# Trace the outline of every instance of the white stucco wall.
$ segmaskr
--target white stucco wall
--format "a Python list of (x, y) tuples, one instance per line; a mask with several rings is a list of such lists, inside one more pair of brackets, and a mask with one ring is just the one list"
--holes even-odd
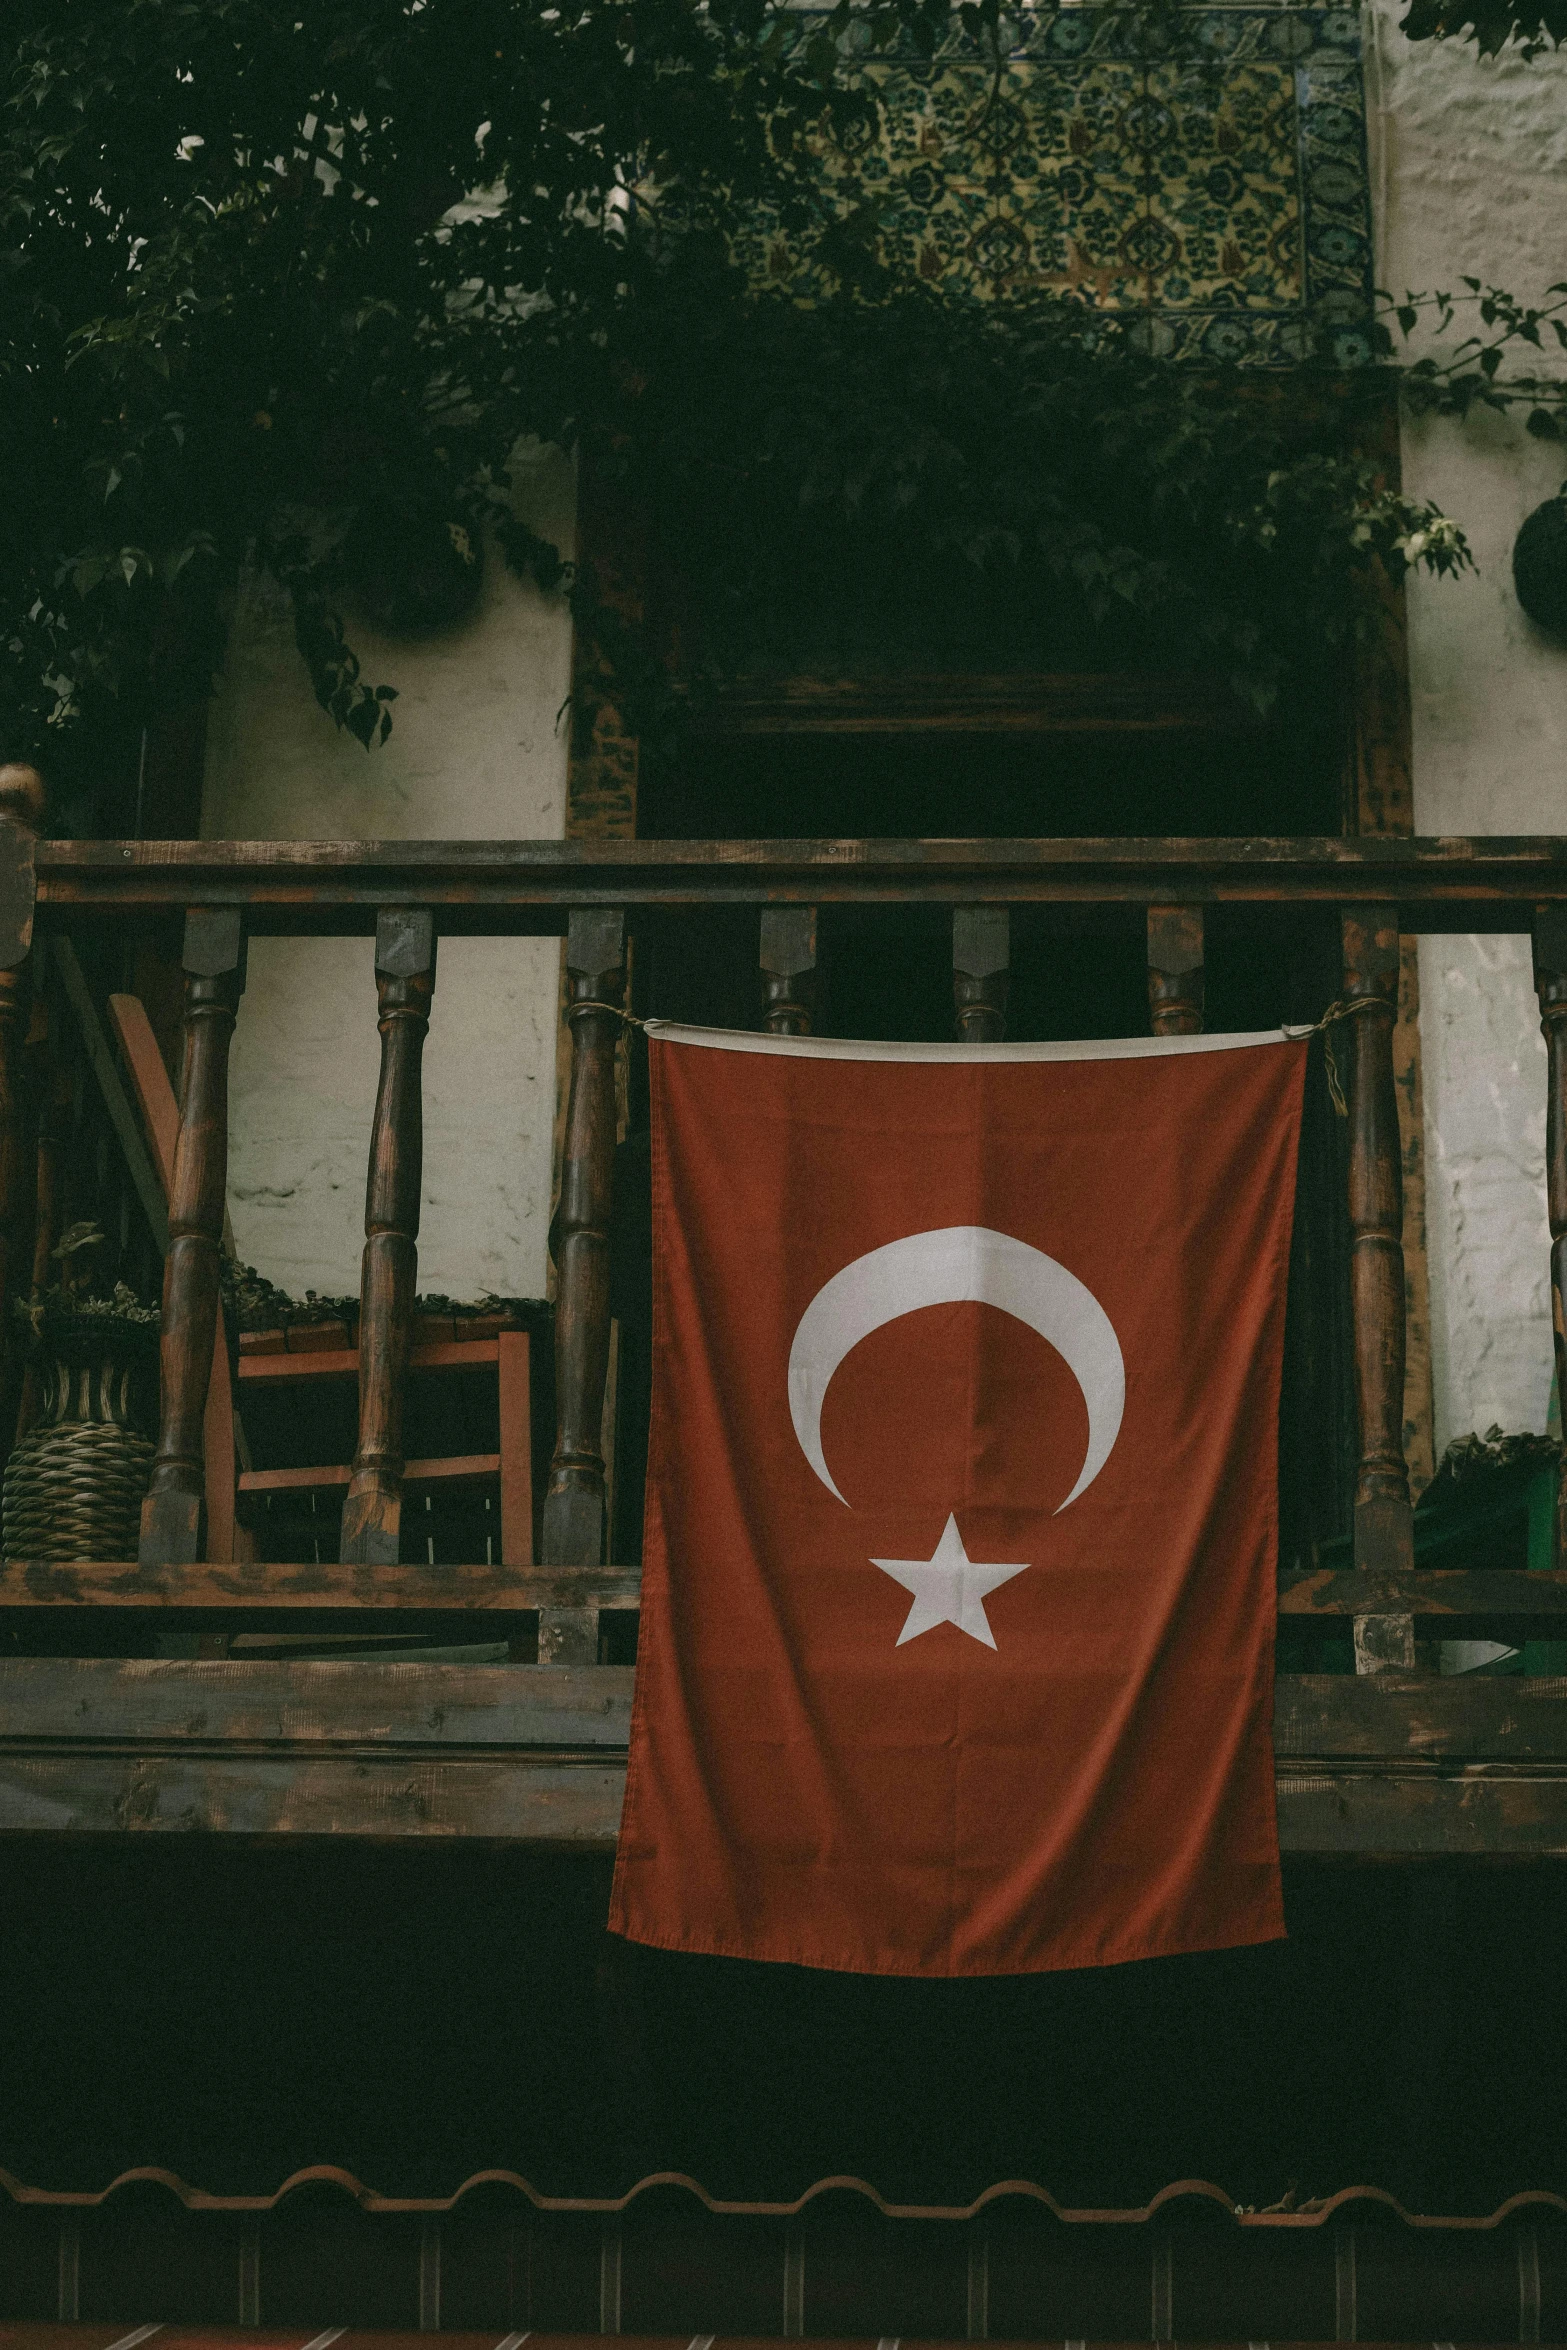
[[(356, 625), (350, 635), (368, 681), (398, 688), (389, 743), (368, 754), (318, 709), (295, 648), (287, 605), (260, 582), (245, 584), (210, 728), (203, 824), (207, 837), (291, 839), (561, 837), (567, 745), (559, 714), (569, 687), (570, 625), (563, 603), (510, 576), (492, 548), (480, 607), (461, 626), (425, 642), (387, 641)], [(230, 1207), (240, 1256), (293, 1293), (357, 1291), (367, 1150), (379, 1056), (371, 941), (256, 939), (232, 1057)], [(452, 939), (440, 943), (424, 1085), (424, 1177), (419, 1288), (460, 1297), (544, 1294), (550, 1201), (559, 946), (555, 940)], [(515, 467), (518, 509), (569, 553), (574, 511), (573, 473), (557, 452), (537, 452)]]
[[(1552, 1370), (1544, 1187), (1544, 1068), (1526, 938), (1431, 938), (1421, 942), (1421, 989), (1437, 1449), (1473, 1427), (1544, 1428)], [(1511, 547), (1520, 522), (1567, 474), (1567, 446), (1533, 441), (1512, 420), (1481, 412), (1466, 423), (1406, 421), (1402, 445), (1405, 488), (1434, 500), (1464, 527), (1480, 569), (1459, 582), (1414, 581), (1409, 599), (1416, 830), (1429, 834), (1567, 832), (1567, 649), (1541, 635), (1519, 608), (1511, 586)], [(1467, 46), (1407, 43), (1397, 29), (1398, 0), (1377, 0), (1367, 19), (1368, 117), (1378, 228), (1377, 283), (1391, 291), (1458, 290), (1467, 274), (1535, 300), (1567, 273), (1567, 58), (1479, 60)]]

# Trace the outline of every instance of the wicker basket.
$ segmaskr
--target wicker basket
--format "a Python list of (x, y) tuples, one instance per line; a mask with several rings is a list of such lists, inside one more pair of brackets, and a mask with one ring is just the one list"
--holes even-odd
[(36, 1361), (44, 1397), (39, 1419), (11, 1453), (0, 1492), (0, 1547), (8, 1559), (66, 1562), (134, 1560), (137, 1552), (140, 1506), (148, 1485), (155, 1447), (140, 1425), (156, 1392), (157, 1330), (147, 1322), (91, 1313), (50, 1310), (45, 1314)]

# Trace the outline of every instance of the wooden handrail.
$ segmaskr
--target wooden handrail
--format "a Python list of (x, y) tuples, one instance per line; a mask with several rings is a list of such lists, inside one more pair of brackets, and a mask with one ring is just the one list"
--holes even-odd
[[(15, 865), (11, 991), (20, 1003), (33, 900), (45, 925), (182, 908), (192, 940), (189, 1065), (165, 1317), (163, 1423), (143, 1542), (144, 1566), (196, 1562), (200, 1407), (211, 1340), (224, 1141), (223, 1056), (243, 971), (241, 936), (260, 933), (377, 934), (384, 1061), (372, 1146), (361, 1350), (361, 1435), (345, 1523), (345, 1561), (396, 1563), (401, 1440), (397, 1403), (408, 1352), (418, 1211), (417, 1051), (428, 1010), (435, 933), (568, 934), (566, 1014), (573, 1046), (560, 1207), (556, 1223), (558, 1436), (544, 1513), (544, 1557), (563, 1572), (595, 1569), (606, 1539), (602, 1420), (609, 1349), (608, 1204), (616, 1121), (615, 1063), (628, 936), (646, 911), (746, 903), (761, 911), (758, 1020), (778, 1033), (811, 1026), (817, 907), (914, 903), (951, 909), (955, 1026), (977, 1043), (1004, 1033), (1010, 905), (1094, 907), (1121, 930), (1134, 910), (1146, 923), (1150, 1024), (1157, 1033), (1191, 1034), (1203, 1024), (1203, 910), (1212, 903), (1334, 907), (1343, 927), (1346, 992), (1374, 1007), (1344, 1030), (1340, 1055), (1349, 1093), (1356, 1383), (1361, 1440), (1355, 1503), (1355, 1563), (1364, 1573), (1406, 1574), (1412, 1563), (1402, 1437), (1403, 1297), (1398, 1129), (1390, 1055), (1401, 931), (1536, 927), (1550, 1054), (1552, 1137), (1566, 1133), (1567, 1032), (1558, 1001), (1566, 987), (1567, 837), (576, 842), (34, 842), (31, 803), (0, 804), (0, 882)], [(550, 1609), (544, 1648), (586, 1662), (597, 1650), (587, 1604)], [(1404, 1664), (1413, 1653), (1410, 1611), (1388, 1609), (1373, 1663)], [(0, 1107), (17, 1041), (0, 1016)], [(1560, 1256), (1567, 1247), (1567, 1173), (1552, 1204)], [(514, 1525), (506, 1546), (520, 1564), (526, 1531)]]
[(749, 841), (38, 842), (36, 854), (37, 905), (46, 920), (224, 906), (245, 909), (250, 932), (369, 934), (381, 909), (395, 905), (433, 907), (444, 934), (561, 934), (573, 907), (637, 908), (727, 904), (1063, 904), (1138, 907), (1228, 902), (1397, 906), (1404, 931), (1513, 930), (1524, 906), (1567, 902), (1567, 836), (1310, 838)]

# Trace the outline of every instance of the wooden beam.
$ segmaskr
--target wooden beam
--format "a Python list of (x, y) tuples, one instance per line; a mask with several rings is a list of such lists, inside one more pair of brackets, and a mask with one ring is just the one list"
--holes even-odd
[[(574, 1567), (404, 1566), (383, 1582), (337, 1563), (249, 1563), (240, 1568), (199, 1565), (145, 1569), (121, 1563), (12, 1562), (0, 1563), (0, 1608), (49, 1606), (406, 1608), (537, 1607), (571, 1605), (635, 1609), (640, 1603), (641, 1568), (634, 1566)], [(1295, 1577), (1280, 1587), (1278, 1605), (1281, 1618), (1329, 1618), (1391, 1613), (1454, 1618), (1549, 1619), (1567, 1612), (1567, 1571), (1424, 1570), (1388, 1574), (1323, 1568)], [(496, 1456), (474, 1456), (452, 1473), (494, 1474)], [(255, 1475), (345, 1477), (343, 1467), (319, 1471), (260, 1472)], [(437, 1474), (443, 1463), (416, 1463), (408, 1474)]]
[[(163, 1662), (37, 1657), (0, 1659), (0, 1751), (43, 1740), (229, 1744), (517, 1748), (626, 1748), (633, 1674), (629, 1668), (336, 1663)], [(1279, 1757), (1297, 1762), (1368, 1763), (1395, 1771), (1440, 1762), (1553, 1763), (1567, 1776), (1567, 1679), (1387, 1675), (1282, 1675), (1277, 1683), (1274, 1743)]]
[(1547, 1858), (1567, 1855), (1567, 1773), (1501, 1777), (1483, 1765), (1469, 1772), (1415, 1777), (1381, 1769), (1353, 1774), (1320, 1769), (1297, 1773), (1281, 1769), (1277, 1780), (1280, 1851), (1305, 1856), (1392, 1860), (1427, 1858)]
[(622, 840), (403, 842), (40, 842), (36, 851), (38, 910), (52, 924), (84, 914), (135, 916), (191, 906), (246, 908), (252, 932), (367, 935), (383, 906), (433, 906), (444, 932), (561, 935), (570, 907), (641, 908), (735, 903), (1194, 905), (1224, 902), (1397, 906), (1403, 930), (1517, 930), (1529, 904), (1567, 903), (1567, 836), (1442, 838), (1392, 836), (896, 841), (648, 841)]
[(1140, 674), (1045, 673), (894, 675), (843, 680), (794, 677), (768, 688), (730, 690), (693, 716), (692, 732), (700, 738), (746, 741), (783, 734), (833, 737), (931, 735), (1028, 737), (1091, 734), (1220, 736), (1261, 731), (1257, 713), (1221, 678), (1183, 671)]
[[(347, 1464), (321, 1465), (246, 1472), (238, 1478), (238, 1490), (245, 1494), (282, 1493), (348, 1488), (355, 1471)], [(497, 1453), (403, 1461), (398, 1485), (427, 1485), (448, 1481), (471, 1481), (500, 1476), (501, 1455)], [(345, 1559), (345, 1563), (395, 1565), (396, 1561), (367, 1559), (362, 1551)]]
[(636, 1607), (640, 1592), (640, 1568), (616, 1567), (562, 1569), (408, 1564), (392, 1570), (326, 1563), (197, 1564), (149, 1569), (120, 1562), (9, 1562), (0, 1563), (0, 1609), (105, 1607), (198, 1610), (531, 1610), (559, 1606)]
[(1276, 1684), (1274, 1743), (1279, 1758), (1364, 1762), (1394, 1771), (1441, 1762), (1548, 1762), (1567, 1772), (1567, 1678), (1452, 1676), (1387, 1671), (1371, 1675), (1279, 1675)]
[[(18, 1754), (0, 1748), (0, 1836), (194, 1832), (297, 1838), (350, 1835), (385, 1841), (432, 1837), (508, 1843), (561, 1853), (612, 1854), (624, 1793), (624, 1764), (534, 1757), (421, 1759), (415, 1770), (406, 1755), (315, 1754), (215, 1756), (157, 1751)], [(1385, 1860), (1438, 1857), (1544, 1859), (1567, 1854), (1567, 1776), (1502, 1779), (1485, 1773), (1422, 1780), (1321, 1770), (1278, 1777), (1280, 1850), (1290, 1855)]]
[(1430, 1616), (1547, 1616), (1567, 1612), (1567, 1571), (1449, 1570), (1368, 1571), (1318, 1569), (1293, 1578), (1280, 1586), (1278, 1604), (1280, 1616), (1353, 1616), (1397, 1613)]
[[(627, 1669), (338, 1663), (126, 1663), (118, 1660), (28, 1659), (0, 1664), (0, 1833), (196, 1832), (391, 1838), (460, 1835), (564, 1851), (610, 1851), (618, 1826), (633, 1676)], [(1539, 1857), (1567, 1853), (1567, 1682), (1341, 1675), (1280, 1678), (1276, 1732), (1281, 1843), (1288, 1852), (1388, 1858), (1436, 1855)]]
[[(272, 1354), (241, 1354), (238, 1366), (239, 1380), (279, 1383), (300, 1382), (327, 1376), (357, 1376), (360, 1363), (359, 1350), (334, 1348)], [(492, 1339), (469, 1341), (441, 1341), (411, 1347), (408, 1366), (410, 1370), (435, 1370), (485, 1366), (497, 1363), (499, 1341)]]
[(634, 1674), (630, 1668), (436, 1665), (413, 1662), (179, 1662), (56, 1658), (0, 1660), (0, 1752), (64, 1742), (213, 1752), (237, 1745), (281, 1751), (294, 1748), (427, 1754), (444, 1748), (518, 1754), (539, 1751), (625, 1754)]
[(415, 1836), (500, 1841), (564, 1852), (613, 1852), (624, 1790), (624, 1764), (563, 1762), (550, 1758), (420, 1758), (414, 1766), (408, 1755), (303, 1754), (231, 1756), (149, 1750), (25, 1755), (0, 1749), (0, 1837), (11, 1833), (94, 1834), (165, 1832), (306, 1837), (353, 1835), (383, 1841)]

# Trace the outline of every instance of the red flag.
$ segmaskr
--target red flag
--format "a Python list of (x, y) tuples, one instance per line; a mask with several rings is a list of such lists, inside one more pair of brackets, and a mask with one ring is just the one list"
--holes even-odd
[(651, 1033), (655, 1263), (653, 1394), (640, 1643), (628, 1784), (609, 1922), (626, 1937), (664, 1947), (857, 1971), (943, 1976), (1069, 1968), (1258, 1942), (1283, 1934), (1271, 1740), (1282, 1324), (1306, 1044), (1279, 1034), (1044, 1046), (873, 1046), (654, 1026)]

